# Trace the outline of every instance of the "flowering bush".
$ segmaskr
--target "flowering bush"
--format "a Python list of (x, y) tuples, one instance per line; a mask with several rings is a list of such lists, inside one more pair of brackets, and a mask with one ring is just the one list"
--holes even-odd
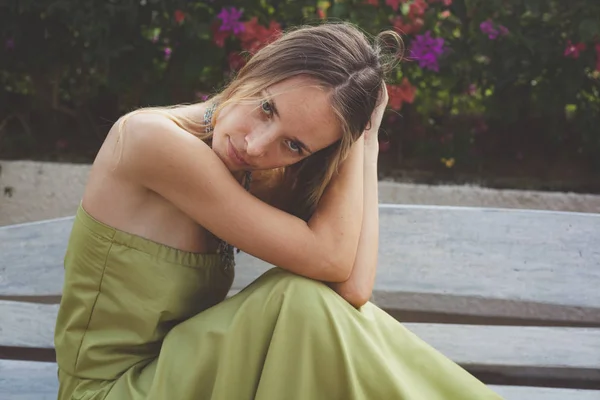
[(600, 24), (600, 3), (596, 0), (575, 0), (569, 3), (561, 0), (245, 0), (140, 0), (136, 2), (102, 2), (90, 0), (48, 0), (41, 2), (12, 2), (0, 6), (0, 135), (9, 128), (26, 133), (18, 136), (4, 135), (14, 150), (26, 148), (33, 139), (62, 151), (69, 146), (65, 131), (98, 133), (79, 138), (97, 145), (106, 132), (106, 123), (134, 107), (201, 100), (220, 89), (258, 49), (274, 39), (288, 26), (328, 19), (352, 21), (371, 34), (387, 28), (401, 32), (406, 44), (406, 58), (388, 82), (391, 110), (385, 119), (382, 150), (391, 161), (415, 159), (444, 168), (470, 168), (492, 159), (515, 160), (539, 153), (589, 160), (600, 167)]

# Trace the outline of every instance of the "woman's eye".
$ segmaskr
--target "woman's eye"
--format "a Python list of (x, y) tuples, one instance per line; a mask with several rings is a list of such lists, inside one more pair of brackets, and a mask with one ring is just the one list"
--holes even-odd
[(271, 105), (268, 101), (264, 100), (261, 104), (261, 108), (263, 112), (269, 116), (271, 116), (273, 113), (273, 109)]
[(287, 145), (289, 149), (293, 152), (298, 154), (302, 154), (302, 148), (299, 143), (298, 143), (294, 141), (287, 141)]

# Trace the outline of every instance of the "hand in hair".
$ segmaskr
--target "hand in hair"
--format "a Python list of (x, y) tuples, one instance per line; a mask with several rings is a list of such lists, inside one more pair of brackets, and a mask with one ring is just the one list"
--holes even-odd
[(385, 83), (382, 83), (382, 86), (378, 96), (377, 104), (372, 113), (369, 124), (365, 132), (365, 139), (368, 140), (374, 136), (376, 136), (377, 131), (378, 131), (389, 100), (389, 97)]
[(365, 155), (370, 155), (367, 153), (375, 153), (375, 157), (378, 152), (378, 132), (381, 125), (382, 119), (386, 109), (389, 97), (385, 83), (382, 83), (382, 87), (378, 97), (377, 104), (371, 116), (370, 122), (364, 133), (365, 137)]

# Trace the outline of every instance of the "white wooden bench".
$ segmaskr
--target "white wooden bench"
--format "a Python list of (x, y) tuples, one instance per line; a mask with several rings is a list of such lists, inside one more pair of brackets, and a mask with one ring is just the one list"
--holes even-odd
[[(600, 400), (600, 214), (443, 207), (381, 205), (380, 261), (373, 301), (402, 322), (422, 338), (485, 382), (504, 397), (511, 400)], [(73, 218), (63, 218), (0, 228), (0, 399), (56, 399), (57, 385), (53, 345), (53, 331), (63, 279), (62, 261)], [(247, 255), (240, 254), (237, 259), (237, 275), (231, 295), (248, 284), (270, 266)]]

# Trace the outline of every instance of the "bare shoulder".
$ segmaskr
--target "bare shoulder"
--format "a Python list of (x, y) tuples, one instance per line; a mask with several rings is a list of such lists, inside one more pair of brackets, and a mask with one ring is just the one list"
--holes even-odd
[[(194, 158), (196, 162), (208, 158), (212, 151), (208, 145), (191, 133), (181, 128), (163, 112), (136, 112), (122, 117), (114, 124), (110, 134), (114, 149), (113, 168), (119, 174), (137, 180), (144, 180), (149, 174), (153, 174), (163, 168), (171, 167), (175, 164), (184, 165), (187, 160)], [(201, 157), (202, 153), (206, 157)]]
[[(116, 136), (117, 143), (115, 143), (123, 152), (134, 153), (144, 152), (146, 150), (155, 151), (164, 147), (162, 146), (174, 146), (191, 143), (204, 144), (203, 142), (189, 132), (182, 129), (169, 117), (167, 112), (140, 111), (128, 114), (122, 117), (116, 122), (111, 130), (111, 134)], [(135, 152), (129, 151), (135, 148)]]

